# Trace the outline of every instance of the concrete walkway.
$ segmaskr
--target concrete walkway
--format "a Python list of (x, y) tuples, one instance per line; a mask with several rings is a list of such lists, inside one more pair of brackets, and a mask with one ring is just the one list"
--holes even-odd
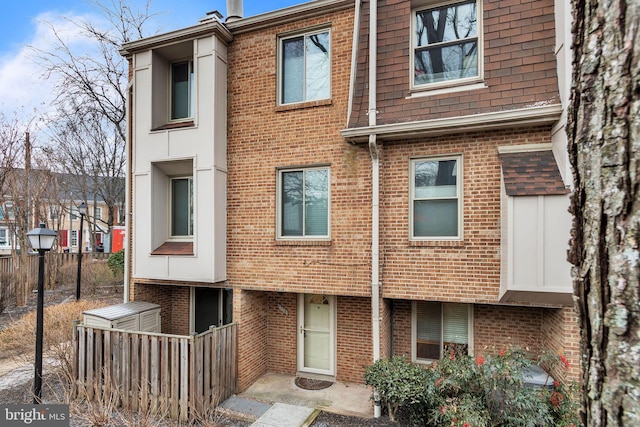
[(242, 414), (243, 418), (253, 422), (252, 426), (259, 427), (300, 427), (309, 426), (322, 411), (366, 418), (372, 418), (373, 412), (370, 388), (365, 385), (336, 382), (329, 387), (321, 390), (308, 390), (302, 389), (295, 385), (294, 376), (269, 373), (260, 378), (248, 389), (243, 393), (228, 399), (219, 406), (223, 409), (238, 414)]

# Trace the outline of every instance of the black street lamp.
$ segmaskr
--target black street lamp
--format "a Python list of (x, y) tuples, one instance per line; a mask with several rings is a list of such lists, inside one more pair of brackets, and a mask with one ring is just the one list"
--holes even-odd
[(82, 238), (83, 226), (83, 219), (87, 212), (87, 207), (84, 202), (78, 207), (78, 211), (80, 215), (80, 223), (78, 241), (78, 263), (77, 268), (76, 291), (76, 301), (80, 300), (81, 279), (82, 257), (82, 250), (83, 242)]
[(32, 248), (38, 251), (39, 264), (38, 273), (37, 319), (36, 330), (36, 343), (34, 389), (34, 395), (33, 404), (41, 404), (42, 372), (43, 334), (44, 285), (44, 254), (51, 249), (57, 236), (56, 232), (45, 227), (45, 223), (40, 223), (38, 227), (28, 232), (27, 235)]

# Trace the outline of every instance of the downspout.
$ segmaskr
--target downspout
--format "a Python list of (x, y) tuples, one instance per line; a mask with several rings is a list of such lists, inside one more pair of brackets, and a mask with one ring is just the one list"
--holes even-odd
[[(380, 288), (379, 275), (379, 162), (377, 136), (374, 130), (369, 136), (369, 148), (372, 161), (372, 230), (371, 273), (372, 312), (373, 342), (373, 356), (374, 362), (380, 359), (380, 301), (379, 292)], [(377, 121), (377, 25), (377, 0), (370, 0), (369, 30), (369, 93), (368, 91), (369, 101), (368, 115), (370, 128), (375, 128)]]
[[(369, 148), (372, 161), (372, 212), (371, 283), (372, 325), (373, 357), (374, 363), (380, 359), (380, 293), (379, 230), (379, 149), (377, 143), (377, 136), (374, 130), (369, 136)], [(368, 74), (369, 80), (369, 107), (367, 112), (369, 120), (369, 127), (375, 129), (377, 122), (377, 0), (370, 0), (369, 33), (369, 70)], [(374, 389), (374, 418), (379, 418), (381, 414), (381, 397), (378, 391)]]
[(132, 67), (132, 59), (128, 59), (129, 71), (129, 83), (127, 89), (128, 96), (127, 101), (127, 114), (128, 122), (126, 140), (126, 152), (128, 156), (126, 171), (125, 184), (126, 188), (125, 195), (125, 237), (124, 246), (125, 250), (124, 263), (124, 302), (130, 302), (130, 274), (132, 251), (132, 217), (130, 208), (132, 201), (132, 178), (133, 150), (132, 146), (133, 128), (133, 77), (131, 69)]

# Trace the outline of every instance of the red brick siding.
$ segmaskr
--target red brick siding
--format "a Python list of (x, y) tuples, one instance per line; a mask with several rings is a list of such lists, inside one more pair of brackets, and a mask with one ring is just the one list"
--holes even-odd
[(367, 298), (358, 298), (338, 297), (337, 302), (337, 380), (346, 382), (363, 383), (364, 368), (373, 363), (373, 354), (371, 308), (371, 301)]
[(268, 305), (264, 308), (268, 314), (268, 355), (268, 370), (272, 372), (295, 375), (297, 368), (297, 295), (290, 293), (269, 293), (268, 298)]
[(524, 349), (534, 354), (540, 354), (544, 344), (541, 330), (542, 318), (546, 309), (530, 307), (518, 307), (483, 305), (474, 305), (474, 354), (497, 354), (501, 348), (506, 349), (516, 347)]
[(569, 363), (569, 370), (558, 369), (551, 373), (555, 378), (564, 379), (579, 380), (580, 371), (579, 367), (580, 355), (580, 333), (575, 312), (573, 307), (566, 307), (561, 309), (550, 309), (546, 310), (542, 319), (542, 328), (543, 342), (546, 350), (554, 354), (564, 355), (567, 359)]
[(268, 308), (269, 294), (260, 292), (243, 291), (239, 289), (234, 289), (233, 304), (233, 320), (238, 323), (238, 391), (241, 392), (245, 390), (268, 370), (268, 347), (267, 340), (268, 336), (266, 307)]
[[(379, 124), (474, 114), (521, 108), (546, 103), (559, 103), (555, 54), (554, 4), (552, 0), (529, 0), (483, 1), (484, 60), (484, 82), (487, 88), (407, 99), (410, 94), (410, 74), (412, 67), (410, 56), (412, 34), (410, 28), (412, 16), (411, 2), (407, 0), (387, 0), (378, 3), (378, 67), (377, 72)], [(353, 114), (350, 123), (350, 127), (366, 126), (368, 122), (365, 80), (368, 66), (368, 3), (364, 3), (362, 9), (363, 16), (360, 28), (358, 67)]]
[[(500, 283), (501, 220), (500, 201), (501, 172), (497, 146), (541, 143), (550, 142), (550, 133), (547, 127), (520, 131), (499, 131), (447, 136), (410, 141), (384, 143), (381, 153), (381, 173), (380, 230), (383, 294), (385, 298), (497, 303)], [(409, 188), (410, 184), (409, 167), (411, 158), (448, 155), (463, 154), (463, 241), (437, 241), (415, 242), (409, 240)]]
[[(228, 157), (227, 239), (228, 245), (227, 270), (230, 283), (237, 288), (298, 293), (318, 293), (366, 296), (370, 295), (370, 223), (371, 217), (369, 153), (365, 150), (348, 145), (338, 132), (345, 127), (347, 108), (353, 17), (353, 9), (244, 34), (237, 35), (229, 49)], [(305, 104), (294, 107), (276, 107), (276, 69), (277, 35), (285, 32), (304, 29), (321, 24), (330, 24), (331, 32), (332, 76), (331, 103), (327, 105)], [(330, 165), (331, 224), (331, 242), (317, 244), (276, 242), (276, 168), (318, 164)]]

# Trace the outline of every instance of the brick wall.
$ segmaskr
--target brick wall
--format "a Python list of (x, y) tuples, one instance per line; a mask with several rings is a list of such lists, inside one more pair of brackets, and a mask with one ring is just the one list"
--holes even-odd
[(266, 309), (268, 305), (269, 298), (267, 293), (259, 292), (245, 291), (238, 289), (234, 289), (233, 302), (233, 316), (234, 322), (238, 322), (238, 392), (244, 391), (261, 376), (267, 372), (268, 366), (268, 346), (267, 342), (268, 334)]
[[(378, 17), (378, 123), (383, 124), (499, 111), (537, 105), (559, 103), (555, 55), (554, 4), (552, 0), (525, 0), (483, 1), (483, 14), (484, 42), (481, 51), (484, 58), (484, 83), (487, 88), (410, 98), (410, 74), (413, 69), (410, 58), (410, 49), (413, 35), (410, 28), (412, 16), (411, 2), (407, 0), (388, 0), (379, 2)], [(355, 89), (354, 113), (350, 121), (350, 127), (367, 126), (366, 103), (368, 102), (366, 82), (368, 55), (368, 3), (364, 3), (362, 10), (363, 17), (360, 27), (358, 73)]]
[[(544, 330), (544, 318), (554, 318), (554, 322), (561, 322), (566, 309), (553, 309), (534, 307), (522, 307), (478, 304), (474, 306), (474, 354), (496, 354), (501, 350), (516, 347), (524, 349), (535, 355), (547, 350), (551, 342), (564, 341), (562, 329), (551, 332), (556, 336), (550, 337)], [(411, 356), (411, 301), (403, 300), (394, 300), (394, 326), (394, 355), (405, 355), (409, 360)], [(570, 319), (564, 320), (570, 325)], [(570, 355), (574, 354), (566, 351)]]
[[(381, 187), (380, 216), (383, 293), (385, 298), (414, 299), (466, 302), (497, 302), (500, 282), (500, 254), (501, 222), (500, 199), (501, 171), (497, 146), (546, 143), (551, 141), (549, 128), (536, 128), (528, 130), (483, 132), (385, 143), (381, 151)], [(462, 154), (463, 174), (463, 241), (409, 241), (409, 167), (411, 158), (447, 155)]]
[(264, 307), (268, 315), (268, 337), (267, 341), (268, 349), (268, 371), (273, 372), (291, 375), (295, 375), (297, 368), (297, 295), (290, 293), (269, 293), (267, 306)]
[[(301, 19), (288, 24), (238, 35), (228, 49), (229, 69), (228, 137), (227, 266), (229, 282), (235, 287), (296, 293), (319, 293), (368, 296), (370, 292), (370, 158), (367, 150), (347, 144), (339, 133), (346, 121), (353, 21), (353, 9), (310, 19)], [(331, 242), (276, 242), (276, 190), (277, 168), (320, 164), (330, 165)], [(332, 97), (330, 103), (307, 103), (278, 107), (276, 101), (277, 34), (330, 23), (332, 72), (331, 87)]]
[(542, 335), (546, 350), (554, 354), (564, 355), (567, 359), (569, 363), (569, 369), (557, 369), (551, 374), (558, 379), (563, 379), (578, 380), (580, 373), (580, 333), (576, 314), (572, 306), (559, 309), (551, 309), (545, 310), (542, 320)]
[(364, 382), (363, 376), (365, 367), (373, 363), (373, 354), (371, 310), (370, 298), (358, 298), (338, 297), (337, 304), (337, 377), (339, 381), (360, 383)]

